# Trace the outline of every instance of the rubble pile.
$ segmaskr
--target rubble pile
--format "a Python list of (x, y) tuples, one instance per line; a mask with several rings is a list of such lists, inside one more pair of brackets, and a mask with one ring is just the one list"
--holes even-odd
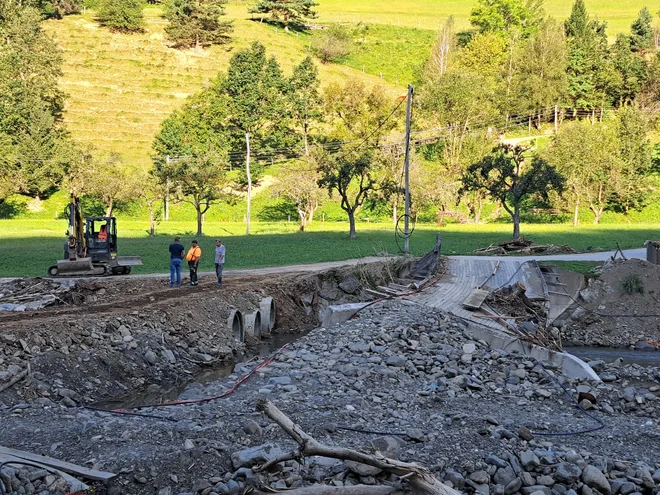
[(0, 481), (4, 484), (6, 495), (29, 495), (36, 494), (40, 495), (63, 494), (67, 494), (71, 492), (69, 483), (61, 477), (54, 475), (43, 469), (31, 467), (17, 467), (6, 465), (2, 467), (0, 475)]
[(96, 282), (82, 280), (58, 279), (26, 278), (28, 279), (14, 279), (0, 284), (0, 311), (15, 311), (19, 312), (36, 310), (55, 305), (68, 305), (73, 304), (78, 305), (87, 302), (94, 302), (105, 293), (105, 289)]
[(571, 254), (578, 253), (574, 249), (567, 245), (535, 245), (532, 240), (521, 237), (516, 239), (504, 241), (497, 244), (492, 244), (486, 247), (477, 249), (473, 252), (480, 254), (498, 256), (513, 254), (513, 255), (532, 254), (542, 254), (546, 255), (553, 254)]
[(620, 260), (608, 262), (596, 272), (594, 277), (589, 278), (587, 287), (580, 292), (577, 302), (562, 323), (558, 322), (565, 345), (585, 345), (619, 347), (636, 346), (642, 350), (660, 350), (660, 326), (656, 324), (660, 317), (660, 265), (652, 264), (642, 260), (633, 259), (628, 261)]

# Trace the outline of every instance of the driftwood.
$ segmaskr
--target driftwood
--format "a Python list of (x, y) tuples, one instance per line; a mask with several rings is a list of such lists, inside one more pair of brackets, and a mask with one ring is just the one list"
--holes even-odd
[(272, 493), (285, 493), (288, 495), (388, 495), (397, 490), (394, 487), (384, 486), (358, 485), (342, 487), (338, 487), (326, 485), (314, 485), (306, 487), (290, 490), (269, 492), (257, 491), (250, 492), (250, 495), (272, 495)]
[(277, 424), (299, 444), (299, 449), (270, 460), (258, 468), (258, 471), (263, 471), (280, 462), (303, 457), (316, 455), (344, 460), (349, 460), (375, 467), (407, 479), (416, 494), (443, 495), (460, 495), (460, 493), (437, 480), (426, 468), (417, 464), (404, 462), (379, 455), (371, 455), (347, 448), (323, 445), (304, 431), (267, 399), (260, 399), (257, 404), (257, 411), (262, 412)]
[(9, 388), (24, 378), (29, 374), (29, 368), (26, 368), (26, 369), (17, 374), (8, 382), (4, 384), (0, 385), (0, 392), (2, 392), (7, 389)]

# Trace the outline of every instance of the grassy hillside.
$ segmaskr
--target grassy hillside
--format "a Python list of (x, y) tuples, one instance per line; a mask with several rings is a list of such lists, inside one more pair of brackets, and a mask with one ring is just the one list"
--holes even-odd
[[(251, 20), (246, 13), (245, 4), (232, 4), (228, 10), (235, 23), (234, 42), (229, 46), (197, 51), (193, 50), (181, 51), (168, 48), (165, 44), (163, 34), (164, 23), (158, 8), (146, 8), (147, 25), (145, 34), (131, 35), (113, 34), (94, 23), (92, 13), (67, 17), (60, 21), (47, 21), (47, 29), (57, 40), (64, 51), (64, 76), (61, 83), (68, 96), (65, 119), (69, 128), (76, 139), (94, 144), (101, 152), (119, 152), (128, 163), (145, 166), (150, 164), (149, 156), (152, 140), (162, 121), (170, 112), (181, 105), (187, 96), (199, 90), (221, 70), (226, 68), (233, 50), (244, 47), (257, 40), (265, 44), (269, 52), (275, 54), (286, 72), (308, 54), (309, 35), (284, 32), (267, 24)], [(342, 65), (329, 64), (319, 66), (323, 84), (355, 77), (383, 84), (397, 94), (393, 84), (376, 76)]]
[[(422, 28), (436, 30), (449, 15), (455, 17), (457, 29), (469, 29), (469, 17), (471, 9), (476, 5), (476, 0), (411, 0), (404, 2), (397, 0), (320, 0), (319, 12), (321, 22), (377, 23)], [(641, 8), (647, 6), (651, 12), (655, 14), (658, 4), (648, 0), (584, 0), (589, 13), (608, 23), (608, 32), (611, 37), (621, 32), (627, 32), (632, 22)], [(545, 8), (547, 13), (556, 19), (563, 20), (569, 15), (574, 0), (545, 0)]]
[[(286, 32), (251, 17), (244, 2), (232, 1), (228, 6), (228, 17), (234, 21), (235, 31), (231, 45), (198, 51), (181, 51), (167, 48), (163, 35), (164, 24), (160, 8), (147, 7), (147, 32), (137, 35), (113, 34), (94, 23), (92, 12), (46, 23), (47, 30), (54, 36), (64, 51), (64, 75), (61, 85), (68, 95), (65, 119), (74, 137), (82, 142), (91, 143), (102, 152), (119, 152), (125, 161), (143, 167), (150, 165), (151, 142), (163, 119), (182, 104), (187, 96), (197, 91), (226, 67), (233, 51), (257, 40), (265, 44), (270, 53), (275, 53), (286, 71), (308, 54), (311, 36), (304, 33)], [(355, 52), (346, 58), (345, 64), (319, 65), (323, 85), (355, 77), (383, 84), (395, 94), (401, 94), (426, 57), (438, 26), (451, 14), (456, 18), (458, 29), (467, 28), (469, 13), (475, 2), (471, 0), (411, 0), (407, 3), (396, 0), (320, 0), (319, 22), (373, 23), (364, 28)], [(616, 3), (612, 0), (586, 0), (590, 12), (608, 21), (610, 35), (626, 30), (646, 0), (631, 0)], [(568, 15), (573, 0), (546, 0), (546, 11), (560, 20)]]

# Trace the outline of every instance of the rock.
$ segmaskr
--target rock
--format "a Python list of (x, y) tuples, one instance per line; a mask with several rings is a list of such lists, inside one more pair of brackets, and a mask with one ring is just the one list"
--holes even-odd
[(131, 335), (131, 331), (130, 330), (127, 326), (121, 324), (117, 330), (122, 337), (130, 336)]
[(558, 482), (566, 484), (571, 484), (579, 480), (582, 473), (582, 471), (577, 465), (566, 462), (558, 463), (554, 476)]
[(487, 472), (482, 470), (479, 470), (474, 472), (469, 475), (469, 479), (473, 481), (478, 484), (488, 484), (490, 480), (490, 477)]
[(189, 439), (186, 439), (184, 443), (184, 448), (185, 450), (189, 450), (194, 449), (195, 446), (193, 441)]
[(168, 486), (163, 488), (162, 488), (158, 491), (157, 495), (172, 495), (172, 488)]
[(518, 432), (518, 436), (522, 439), (526, 441), (531, 441), (534, 437), (531, 431), (526, 427), (523, 426), (519, 428)]
[(157, 357), (155, 353), (153, 351), (149, 350), (144, 355), (145, 361), (151, 365), (155, 365), (157, 361)]
[(515, 473), (512, 467), (508, 466), (501, 468), (499, 468), (493, 477), (494, 483), (502, 485), (506, 487), (513, 481), (517, 478)]
[(462, 349), (464, 354), (473, 354), (476, 350), (476, 344), (470, 342), (463, 345)]
[(642, 351), (654, 351), (656, 350), (655, 346), (654, 346), (648, 342), (643, 340), (638, 340), (635, 344), (634, 346), (635, 350)]
[(419, 442), (423, 442), (427, 439), (422, 429), (418, 428), (411, 428), (407, 430), (406, 429), (406, 434), (409, 439)]
[(531, 485), (533, 486), (523, 487), (520, 492), (524, 495), (552, 495), (552, 492), (550, 488), (542, 485)]
[(505, 495), (511, 495), (517, 492), (521, 489), (522, 485), (522, 480), (519, 478), (515, 478), (515, 479), (511, 481), (508, 485), (506, 485), (504, 492)]
[(251, 435), (259, 435), (262, 433), (262, 429), (259, 424), (254, 421), (251, 420), (246, 422), (246, 423), (243, 427), (243, 431), (248, 434)]
[(405, 357), (400, 356), (396, 355), (398, 356), (392, 356), (387, 358), (385, 362), (386, 365), (394, 367), (405, 367), (406, 361)]
[(539, 476), (536, 481), (538, 485), (550, 486), (554, 485), (555, 481), (551, 476)]
[(619, 493), (622, 495), (628, 495), (632, 493), (637, 491), (637, 487), (633, 482), (628, 482), (623, 484), (620, 488)]
[(519, 454), (520, 461), (527, 471), (529, 471), (538, 466), (539, 466), (540, 462), (539, 458), (530, 450), (526, 450)]
[(348, 294), (354, 294), (359, 291), (360, 286), (359, 282), (356, 277), (351, 275), (340, 282), (338, 286), (342, 291)]
[(583, 470), (581, 478), (584, 483), (591, 488), (595, 489), (602, 493), (607, 494), (611, 493), (611, 488), (609, 483), (607, 479), (603, 473), (599, 469), (592, 465), (587, 465)]
[(201, 479), (203, 480), (199, 480), (194, 483), (192, 489), (193, 493), (197, 493), (201, 492), (206, 489), (212, 487), (211, 483), (206, 479)]
[(283, 452), (277, 444), (269, 443), (245, 449), (231, 454), (231, 459), (234, 469), (237, 469), (241, 467), (251, 467), (257, 464), (261, 464), (274, 457), (280, 456)]
[(360, 476), (375, 476), (381, 473), (382, 471), (381, 469), (365, 464), (352, 461), (345, 461), (346, 466), (352, 471)]
[(276, 385), (290, 385), (292, 382), (291, 377), (287, 376), (281, 376), (279, 377), (274, 377), (269, 379), (269, 383)]
[(624, 390), (623, 395), (623, 399), (628, 402), (633, 402), (635, 399), (636, 391), (635, 387), (626, 387)]
[(461, 491), (465, 484), (465, 478), (459, 473), (453, 470), (449, 469), (445, 472), (444, 480), (451, 482), (454, 488)]
[[(383, 437), (378, 437), (372, 440), (371, 444), (374, 449), (379, 452), (384, 456), (393, 459), (398, 459), (400, 454), (401, 449), (401, 445), (398, 439), (394, 437), (390, 436), (381, 436)], [(339, 462), (335, 460), (334, 463)]]
[(653, 473), (652, 478), (654, 482), (660, 484), (660, 468)]
[[(509, 466), (507, 462), (500, 458), (496, 456), (491, 454), (486, 458), (485, 462), (488, 464), (493, 465), (499, 468), (505, 468)], [(500, 483), (498, 484), (502, 484), (504, 483)]]
[(167, 349), (163, 351), (162, 350), (162, 354), (165, 359), (166, 360), (171, 364), (175, 364), (176, 362), (176, 358), (174, 354), (171, 350)]

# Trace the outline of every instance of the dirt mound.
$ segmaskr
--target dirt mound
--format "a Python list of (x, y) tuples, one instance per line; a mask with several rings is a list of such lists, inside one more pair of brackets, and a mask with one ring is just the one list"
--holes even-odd
[[(563, 329), (564, 343), (584, 345), (613, 346), (617, 347), (634, 345), (637, 341), (650, 342), (649, 349), (660, 340), (660, 266), (641, 260), (634, 259), (626, 261), (619, 260), (606, 263), (595, 276), (589, 280), (587, 288), (582, 291), (573, 311)], [(646, 345), (637, 344), (638, 348)]]

